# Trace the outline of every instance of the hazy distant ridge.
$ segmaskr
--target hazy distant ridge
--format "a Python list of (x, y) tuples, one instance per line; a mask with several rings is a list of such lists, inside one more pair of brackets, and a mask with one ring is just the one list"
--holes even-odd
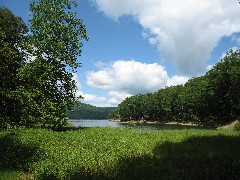
[(99, 107), (93, 106), (88, 104), (80, 103), (80, 107), (77, 107), (77, 105), (72, 109), (74, 110), (73, 112), (69, 111), (68, 110), (66, 114), (69, 119), (108, 119), (108, 117), (109, 113), (115, 109), (117, 108), (113, 107)]

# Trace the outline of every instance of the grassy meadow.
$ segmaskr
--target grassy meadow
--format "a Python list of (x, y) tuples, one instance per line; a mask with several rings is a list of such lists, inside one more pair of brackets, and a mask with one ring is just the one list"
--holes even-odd
[(151, 130), (137, 130), (129, 128), (88, 128), (58, 132), (47, 129), (33, 129), (22, 128), (15, 130), (0, 130), (0, 179), (240, 179), (240, 133), (232, 130), (163, 130), (159, 131)]

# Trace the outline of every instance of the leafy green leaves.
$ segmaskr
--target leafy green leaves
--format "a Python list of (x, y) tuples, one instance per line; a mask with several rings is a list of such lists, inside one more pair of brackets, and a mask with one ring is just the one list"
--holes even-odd
[(69, 0), (55, 0), (57, 1), (49, 0), (33, 0), (30, 6), (30, 10), (32, 11), (32, 19), (30, 20), (31, 26), (32, 35), (31, 42), (35, 49), (34, 54), (39, 58), (44, 58), (42, 57), (53, 59), (59, 63), (66, 64), (73, 69), (79, 67), (79, 63), (76, 62), (76, 56), (81, 54), (82, 41), (83, 39), (87, 40), (86, 30), (81, 19), (76, 18), (76, 13), (71, 11), (73, 5), (76, 9), (76, 3)]
[(66, 107), (70, 107), (74, 102), (80, 98), (75, 96), (76, 88), (76, 84), (73, 78), (73, 74), (81, 64), (76, 58), (81, 54), (82, 40), (88, 40), (85, 27), (82, 20), (77, 18), (76, 13), (72, 10), (77, 8), (76, 2), (71, 0), (32, 0), (30, 7), (31, 15), (30, 24), (31, 34), (27, 34), (28, 30), (27, 27), (20, 18), (14, 16), (11, 11), (5, 8), (0, 8), (0, 24), (1, 28), (0, 33), (0, 66), (0, 94), (1, 102), (0, 107), (1, 111), (0, 118), (0, 127), (7, 123), (16, 122), (22, 124), (35, 123), (43, 125), (50, 124), (56, 128), (65, 124), (67, 120), (65, 116), (65, 111)]
[(0, 33), (0, 127), (12, 123), (18, 123), (20, 120), (20, 113), (19, 111), (20, 107), (20, 103), (16, 94), (16, 89), (20, 82), (17, 76), (18, 71), (24, 64), (27, 57), (26, 52), (21, 49), (26, 49), (23, 42), (28, 38), (27, 33), (28, 29), (20, 17), (16, 17), (8, 8), (0, 7), (0, 28), (1, 26)]
[(32, 13), (32, 18), (30, 19), (31, 27), (30, 26), (31, 34), (28, 42), (28, 46), (31, 47), (31, 53), (36, 59), (25, 65), (19, 74), (22, 84), (19, 88), (19, 92), (24, 96), (22, 103), (26, 105), (22, 110), (24, 120), (27, 122), (35, 121), (45, 126), (45, 124), (52, 124), (55, 128), (64, 125), (67, 119), (65, 116), (65, 109), (73, 104), (78, 98), (75, 97), (76, 85), (73, 79), (73, 74), (82, 63), (77, 62), (77, 56), (81, 54), (82, 41), (83, 39), (87, 40), (86, 30), (81, 19), (76, 18), (76, 13), (71, 11), (72, 8), (76, 8), (76, 3), (69, 0), (33, 0), (30, 5), (30, 10)]

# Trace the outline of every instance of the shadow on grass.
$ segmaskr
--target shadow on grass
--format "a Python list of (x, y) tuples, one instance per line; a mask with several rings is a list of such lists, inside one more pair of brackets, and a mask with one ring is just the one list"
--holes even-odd
[(74, 170), (69, 179), (143, 179), (185, 179), (224, 179), (240, 179), (240, 137), (235, 137), (219, 135), (220, 136), (206, 137), (192, 137), (184, 141), (177, 143), (167, 142), (156, 146), (151, 154), (143, 155), (139, 156), (125, 157), (120, 160), (119, 161), (114, 169), (107, 173), (100, 169), (90, 172), (81, 172), (81, 170)]
[(29, 163), (33, 162), (38, 161), (41, 155), (39, 147), (37, 145), (30, 143), (29, 144), (23, 143), (16, 133), (10, 133), (6, 135), (1, 137), (0, 138), (0, 170), (4, 171), (19, 170), (26, 172), (29, 170)]
[(142, 179), (240, 179), (240, 137), (220, 136), (214, 136), (212, 137), (193, 137), (178, 143), (173, 143), (169, 142), (156, 146), (152, 155), (149, 155), (137, 157), (126, 158), (121, 161), (119, 165), (119, 177), (129, 179), (135, 178)]
[(67, 126), (65, 127), (60, 127), (56, 129), (51, 129), (58, 132), (75, 131), (86, 129), (90, 127), (86, 127), (74, 126)]

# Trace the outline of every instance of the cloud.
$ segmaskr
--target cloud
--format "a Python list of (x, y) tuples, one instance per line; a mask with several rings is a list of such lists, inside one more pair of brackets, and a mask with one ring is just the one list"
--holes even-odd
[(104, 90), (107, 90), (111, 92), (109, 95), (114, 97), (118, 99), (117, 97), (127, 97), (131, 95), (143, 94), (156, 91), (167, 86), (175, 85), (179, 84), (183, 84), (190, 78), (183, 76), (177, 76), (169, 77), (164, 67), (156, 63), (150, 64), (143, 63), (134, 61), (135, 60), (128, 61), (120, 60), (115, 62), (110, 66), (106, 67), (101, 70), (94, 72), (89, 72), (87, 75), (87, 84), (92, 87)]
[(211, 70), (212, 69), (214, 65), (208, 65), (207, 67), (207, 71)]
[(168, 79), (167, 84), (166, 82), (166, 86), (173, 86), (181, 84), (185, 84), (189, 79), (188, 77), (175, 75), (175, 76), (172, 77)]
[(108, 96), (106, 97), (99, 96), (86, 93), (86, 94), (82, 92), (82, 86), (78, 78), (78, 76), (75, 72), (73, 75), (73, 80), (75, 80), (77, 86), (77, 90), (75, 95), (78, 97), (79, 96), (85, 97), (84, 98), (81, 102), (93, 105), (99, 107), (115, 107), (127, 97), (131, 96), (131, 94), (119, 92), (117, 91), (110, 91), (108, 92)]
[(237, 46), (240, 47), (240, 35), (234, 34), (233, 34), (231, 38), (232, 41), (235, 42), (236, 42)]
[(157, 46), (163, 60), (171, 60), (178, 70), (180, 74), (191, 75), (196, 75), (206, 71), (206, 61), (210, 58), (212, 50), (217, 46), (222, 37), (229, 36), (234, 33), (240, 32), (240, 21), (239, 14), (240, 8), (237, 1), (215, 0), (204, 0), (200, 1), (194, 0), (140, 0), (89, 0), (96, 6), (98, 10), (102, 12), (109, 17), (115, 20), (125, 15), (131, 15), (144, 29), (143, 36), (148, 39), (150, 43)]
[(131, 94), (121, 92), (115, 91), (110, 91), (108, 94), (108, 96), (110, 96), (109, 100), (108, 98), (108, 103), (112, 105), (112, 106), (116, 106), (126, 98), (131, 96)]
[(94, 65), (99, 68), (103, 68), (109, 65), (101, 61), (97, 61)]
[(113, 106), (107, 103), (107, 98), (94, 95), (88, 94), (84, 94), (83, 97), (84, 95), (84, 100), (82, 102), (93, 105), (98, 107), (109, 106)]
[(84, 98), (84, 100), (82, 100), (82, 102), (93, 105), (99, 107), (114, 107), (118, 106), (118, 104), (122, 102), (125, 98), (132, 96), (131, 94), (123, 93), (115, 91), (112, 91), (108, 92), (108, 97), (103, 97), (90, 94), (83, 94)]
[(75, 95), (78, 97), (83, 95), (83, 94), (82, 90), (81, 92), (82, 86), (78, 78), (78, 75), (75, 73), (73, 73), (73, 78), (72, 78), (76, 83), (77, 89)]
[(116, 104), (112, 105), (107, 103), (107, 98), (94, 95), (90, 94), (84, 94), (82, 91), (82, 86), (78, 78), (78, 76), (75, 72), (73, 75), (73, 79), (76, 83), (77, 89), (75, 95), (77, 97), (82, 96), (84, 98), (81, 102), (89, 104), (96, 106), (113, 106)]
[(145, 94), (150, 92), (154, 92), (166, 86), (171, 86), (180, 84), (184, 84), (190, 78), (183, 76), (177, 76), (169, 77), (164, 67), (156, 63), (150, 64), (143, 63), (134, 61), (135, 60), (128, 61), (120, 60), (112, 63), (107, 66), (103, 66), (99, 71), (93, 72), (88, 72), (87, 77), (87, 84), (92, 87), (95, 88), (108, 91), (107, 96), (105, 97), (84, 93), (82, 91), (82, 86), (80, 82), (76, 73), (74, 74), (73, 78), (76, 82), (78, 90), (77, 89), (76, 95), (80, 95), (84, 97), (84, 101), (83, 99), (82, 102), (96, 106), (103, 107), (116, 107), (120, 103), (126, 98), (138, 94)]
[(135, 60), (128, 61), (118, 60), (120, 61), (115, 61), (112, 65), (105, 68), (99, 71), (95, 72), (89, 72), (87, 75), (87, 84), (92, 87), (104, 90), (113, 91), (123, 92), (129, 94), (135, 95), (135, 94), (152, 92), (157, 90), (165, 86), (168, 79), (167, 73), (163, 66), (155, 63), (153, 64), (147, 64), (134, 61)]

